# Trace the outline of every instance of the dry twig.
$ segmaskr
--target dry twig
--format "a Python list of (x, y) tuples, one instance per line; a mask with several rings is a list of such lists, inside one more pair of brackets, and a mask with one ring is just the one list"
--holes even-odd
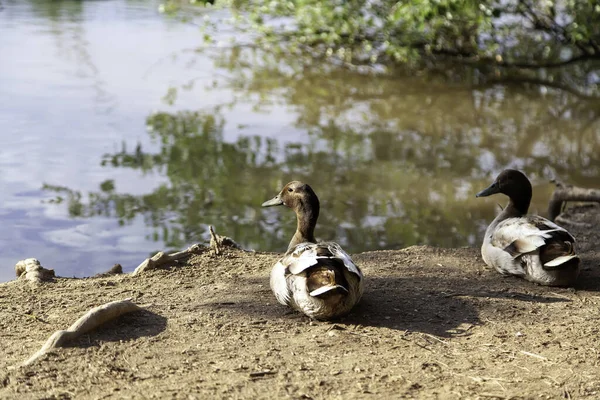
[(537, 354), (522, 350), (521, 349), (520, 353), (531, 357), (537, 358), (541, 360), (547, 361), (549, 359), (545, 357)]
[(244, 250), (240, 245), (235, 242), (232, 238), (225, 236), (218, 235), (215, 231), (213, 226), (211, 225), (209, 226), (210, 240), (210, 248), (213, 249), (216, 255), (219, 255), (222, 247), (231, 247), (240, 250)]

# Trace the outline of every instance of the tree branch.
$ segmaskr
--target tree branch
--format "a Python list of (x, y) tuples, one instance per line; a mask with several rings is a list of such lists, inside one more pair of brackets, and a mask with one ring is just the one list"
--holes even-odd
[(565, 184), (557, 180), (551, 181), (556, 184), (556, 188), (552, 196), (548, 206), (548, 218), (553, 222), (561, 212), (564, 203), (568, 201), (596, 202), (600, 203), (600, 189), (590, 189), (577, 187)]
[(514, 61), (516, 62), (505, 61), (497, 62), (494, 58), (490, 57), (482, 58), (480, 56), (479, 61), (482, 61), (490, 63), (495, 63), (499, 66), (510, 68), (535, 69), (548, 68), (548, 69), (564, 67), (565, 66), (576, 63), (591, 60), (600, 60), (600, 54), (582, 54), (565, 60), (553, 62), (541, 63), (533, 63)]
[(583, 99), (599, 99), (599, 97), (587, 94), (580, 91), (572, 87), (555, 82), (550, 81), (542, 79), (533, 78), (527, 77), (516, 77), (507, 77), (503, 79), (490, 79), (487, 83), (477, 86), (486, 86), (491, 84), (512, 82), (517, 83), (527, 83), (535, 85), (541, 85), (560, 90), (570, 93), (574, 95)]
[(199, 254), (212, 249), (216, 255), (219, 255), (224, 247), (234, 248), (239, 250), (246, 251), (230, 237), (220, 235), (216, 234), (212, 225), (209, 228), (211, 238), (209, 248), (200, 244), (194, 244), (185, 250), (169, 254), (163, 252), (159, 252), (150, 258), (145, 260), (136, 268), (132, 274), (134, 276), (146, 271), (163, 267), (166, 264), (188, 258), (195, 254)]
[(194, 254), (199, 254), (209, 249), (208, 247), (198, 244), (194, 244), (185, 250), (177, 252), (171, 254), (167, 254), (161, 251), (149, 258), (145, 260), (136, 268), (132, 274), (134, 276), (149, 270), (161, 268), (164, 265), (171, 262), (188, 258)]

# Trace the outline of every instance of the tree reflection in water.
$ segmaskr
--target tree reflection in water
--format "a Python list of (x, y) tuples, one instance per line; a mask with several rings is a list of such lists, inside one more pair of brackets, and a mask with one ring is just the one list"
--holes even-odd
[[(283, 251), (295, 228), (293, 214), (260, 209), (260, 204), (291, 179), (307, 180), (320, 196), (323, 205), (316, 236), (336, 240), (353, 252), (384, 248), (397, 248), (415, 244), (446, 246), (476, 245), (494, 212), (492, 204), (472, 199), (497, 171), (510, 166), (520, 168), (540, 185), (535, 188), (534, 207), (544, 211), (551, 188), (546, 179), (554, 173), (564, 180), (584, 186), (596, 185), (600, 176), (600, 99), (533, 83), (477, 83), (476, 70), (457, 77), (448, 73), (417, 76), (400, 72), (390, 75), (371, 75), (330, 67), (289, 66), (279, 59), (249, 50), (234, 49), (220, 53), (214, 65), (229, 74), (225, 86), (236, 93), (238, 102), (251, 102), (257, 110), (268, 111), (273, 102), (283, 102), (297, 114), (296, 127), (307, 133), (293, 143), (255, 135), (239, 135), (235, 141), (224, 141), (225, 120), (220, 107), (207, 111), (159, 112), (148, 117), (149, 136), (161, 145), (158, 153), (149, 153), (140, 146), (103, 156), (105, 166), (157, 172), (169, 180), (147, 195), (133, 196), (117, 190), (111, 180), (103, 183), (98, 191), (84, 196), (76, 190), (49, 185), (45, 188), (67, 195), (71, 215), (86, 217), (98, 215), (116, 217), (124, 224), (141, 214), (153, 229), (156, 240), (164, 240), (172, 249), (206, 238), (209, 223), (251, 249)], [(186, 82), (178, 90), (201, 90)], [(177, 89), (169, 93), (169, 102), (177, 102)]]

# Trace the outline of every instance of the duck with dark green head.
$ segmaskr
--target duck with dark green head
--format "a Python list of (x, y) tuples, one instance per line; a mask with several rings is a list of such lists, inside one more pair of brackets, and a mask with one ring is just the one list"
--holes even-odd
[(487, 228), (481, 250), (484, 262), (502, 274), (519, 276), (541, 285), (556, 286), (568, 286), (573, 284), (578, 277), (580, 260), (575, 251), (575, 239), (567, 230), (544, 218), (536, 215), (527, 215), (532, 196), (532, 187), (530, 181), (522, 172), (512, 169), (503, 170), (490, 186), (477, 194), (476, 197), (483, 197), (501, 193), (509, 196), (509, 203)]

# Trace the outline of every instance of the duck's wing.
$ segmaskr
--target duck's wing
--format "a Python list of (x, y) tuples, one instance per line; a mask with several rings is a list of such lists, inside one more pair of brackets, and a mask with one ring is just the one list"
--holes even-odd
[[(354, 263), (351, 258), (337, 243), (330, 242), (316, 243), (302, 243), (288, 250), (286, 254), (276, 263), (271, 272), (270, 283), (273, 291), (277, 299), (281, 304), (288, 305), (290, 304), (293, 294), (288, 284), (288, 280), (291, 276), (300, 274), (310, 268), (320, 263), (327, 263), (327, 261), (333, 261), (338, 265), (343, 265), (351, 273), (356, 275), (358, 282), (362, 282), (363, 276), (361, 270)], [(311, 292), (311, 296), (321, 294), (319, 290)]]
[(287, 268), (291, 274), (298, 274), (318, 263), (320, 259), (330, 259), (334, 258), (342, 261), (346, 269), (352, 273), (356, 274), (360, 278), (362, 278), (362, 272), (354, 263), (349, 255), (342, 249), (340, 245), (334, 242), (323, 242), (318, 244), (312, 243), (302, 243), (289, 250), (281, 261), (288, 266)]
[(528, 217), (511, 218), (504, 220), (498, 225), (491, 238), (491, 244), (495, 247), (500, 248), (510, 254), (513, 260), (524, 254), (532, 252), (543, 246), (552, 238), (559, 238), (565, 241), (575, 242), (574, 239), (570, 233), (563, 228), (548, 220), (539, 216), (526, 216)]
[(348, 254), (342, 249), (340, 245), (334, 242), (326, 242), (322, 245), (326, 245), (329, 251), (332, 253), (333, 257), (337, 258), (343, 261), (344, 264), (348, 271), (356, 275), (360, 278), (364, 277), (363, 276), (362, 272), (358, 266), (354, 263), (349, 254)]
[(293, 295), (288, 284), (288, 277), (291, 275), (296, 275), (318, 263), (318, 259), (315, 255), (315, 248), (316, 244), (307, 242), (299, 244), (288, 250), (284, 256), (276, 263), (272, 269), (270, 276), (270, 285), (277, 299), (282, 304), (289, 306)]
[(284, 263), (285, 257), (276, 263), (273, 267), (271, 271), (270, 278), (270, 285), (273, 292), (278, 302), (284, 305), (289, 305), (291, 298), (292, 294), (288, 286), (287, 279), (289, 272), (287, 267)]

